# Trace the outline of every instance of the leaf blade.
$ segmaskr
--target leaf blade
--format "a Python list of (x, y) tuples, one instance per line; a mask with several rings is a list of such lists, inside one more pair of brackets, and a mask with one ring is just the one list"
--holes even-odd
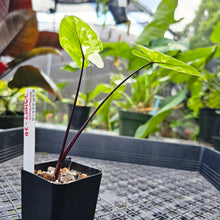
[(8, 55), (14, 57), (15, 57), (23, 51), (32, 49), (36, 43), (38, 36), (38, 32), (36, 14), (37, 13), (32, 10), (18, 10), (8, 14), (8, 15), (4, 21), (0, 23), (0, 54), (3, 55)]
[(153, 132), (156, 126), (166, 118), (173, 108), (181, 103), (185, 98), (185, 91), (180, 91), (177, 95), (173, 96), (170, 102), (158, 111), (158, 113), (153, 117), (148, 120), (145, 124), (140, 126), (137, 130), (135, 134), (135, 137), (139, 138), (143, 138), (148, 136), (151, 132)]
[(136, 45), (136, 46), (139, 50), (140, 51), (134, 49), (133, 54), (137, 56), (145, 59), (149, 61), (153, 62), (162, 67), (191, 75), (199, 76), (200, 77), (204, 79), (205, 79), (203, 75), (197, 70), (191, 66), (188, 65), (183, 62), (172, 57), (159, 52), (140, 45)]
[(16, 88), (20, 89), (24, 87), (29, 87), (33, 86), (42, 88), (44, 89), (53, 95), (59, 100), (63, 99), (59, 89), (57, 87), (55, 83), (45, 74), (37, 68), (29, 65), (25, 65), (27, 66), (22, 66), (18, 68), (14, 75), (14, 77), (8, 84), (9, 87), (12, 88)]
[[(59, 38), (61, 46), (62, 46), (81, 69), (82, 65), (82, 62), (83, 58), (86, 58), (85, 66), (86, 68), (89, 64), (88, 57), (95, 53), (99, 53), (102, 49), (102, 44), (98, 37), (91, 27), (76, 16), (70, 16), (63, 18), (60, 25), (59, 34)], [(96, 65), (98, 64), (94, 61), (97, 59), (93, 59), (92, 62)]]
[(145, 27), (145, 28), (136, 41), (137, 44), (147, 45), (150, 41), (164, 36), (165, 31), (168, 29), (169, 25), (173, 23), (174, 21), (174, 13), (177, 6), (178, 1), (176, 0), (162, 0), (157, 9), (153, 17), (153, 21)]

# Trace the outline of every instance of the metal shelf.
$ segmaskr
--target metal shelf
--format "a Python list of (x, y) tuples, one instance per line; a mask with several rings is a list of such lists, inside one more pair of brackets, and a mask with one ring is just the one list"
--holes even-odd
[[(103, 173), (98, 203), (94, 220), (146, 220), (151, 219), (155, 220), (172, 219), (178, 220), (197, 219), (220, 219), (220, 193), (215, 187), (196, 171), (187, 171), (150, 166), (110, 161), (93, 159), (78, 157), (72, 157), (75, 161), (98, 168), (102, 169)], [(6, 220), (17, 219), (21, 219), (21, 202), (20, 179), (20, 171), (22, 164), (22, 156), (20, 156), (5, 162), (1, 163), (0, 176), (0, 219)], [(57, 154), (50, 154), (36, 153), (36, 162), (40, 162), (57, 159)]]

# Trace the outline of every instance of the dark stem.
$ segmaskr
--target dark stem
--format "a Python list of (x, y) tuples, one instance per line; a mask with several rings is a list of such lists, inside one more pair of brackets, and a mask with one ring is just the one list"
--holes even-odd
[[(69, 119), (67, 128), (65, 134), (60, 153), (58, 161), (62, 160), (61, 159), (61, 157), (64, 151), (65, 147), (69, 132), (71, 124), (71, 123), (75, 109), (75, 108), (77, 101), (80, 89), (82, 78), (84, 70), (84, 64), (85, 60), (84, 55), (82, 61), (82, 66), (80, 75), (77, 89), (76, 94), (75, 96), (73, 105)], [(55, 170), (55, 174), (56, 180), (59, 174), (59, 169), (57, 170)]]
[(120, 83), (109, 93), (99, 105), (94, 111), (91, 115), (78, 131), (76, 133), (67, 146), (65, 150), (63, 150), (62, 155), (59, 156), (59, 159), (56, 166), (55, 173), (55, 177), (58, 176), (59, 171), (62, 166), (63, 163), (66, 157), (73, 145), (76, 141), (82, 132), (94, 116), (96, 113), (108, 99), (120, 86), (135, 74), (139, 71), (148, 66), (154, 63), (155, 62), (151, 62), (141, 67), (137, 70), (129, 75)]

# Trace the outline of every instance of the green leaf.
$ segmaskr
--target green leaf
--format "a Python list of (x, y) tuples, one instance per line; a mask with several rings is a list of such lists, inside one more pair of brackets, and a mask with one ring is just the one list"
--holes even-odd
[(22, 66), (18, 68), (14, 75), (14, 77), (8, 84), (9, 87), (12, 88), (16, 88), (20, 89), (24, 87), (31, 87), (31, 86), (43, 88), (44, 89), (53, 95), (59, 100), (63, 99), (62, 98), (60, 91), (57, 87), (55, 83), (45, 74), (37, 68), (29, 65), (25, 66)]
[(89, 64), (89, 60), (99, 67), (103, 67), (104, 64), (99, 62), (104, 62), (99, 59), (98, 60), (98, 64), (96, 59), (91, 59), (92, 54), (98, 54), (102, 49), (102, 44), (98, 37), (91, 27), (76, 16), (69, 16), (64, 18), (63, 18), (60, 25), (59, 34), (59, 38), (61, 46), (63, 47), (80, 68), (82, 68), (82, 62), (84, 57), (86, 59), (84, 68), (85, 66), (86, 68)]
[(110, 56), (125, 58), (125, 59), (130, 60), (130, 57), (133, 56), (131, 52), (131, 47), (125, 42), (107, 42), (103, 43), (103, 48), (102, 55), (103, 57)]
[(65, 65), (65, 66), (60, 69), (63, 70), (73, 73), (71, 72), (76, 72), (74, 71), (79, 70), (79, 68), (76, 63), (72, 61), (72, 62), (69, 63)]
[(152, 50), (146, 47), (140, 45), (136, 45), (140, 50), (141, 51), (135, 50), (134, 49), (133, 54), (137, 56), (145, 59), (149, 61), (153, 62), (162, 67), (165, 68), (177, 71), (177, 72), (181, 72), (186, 74), (198, 76), (204, 79), (203, 75), (197, 70), (191, 66), (188, 65), (181, 61), (169, 56), (164, 54), (157, 51)]
[(96, 97), (101, 93), (107, 93), (107, 94), (111, 92), (112, 88), (111, 89), (110, 85), (106, 84), (98, 84), (93, 91), (89, 94), (89, 98), (87, 99), (90, 101)]
[(185, 98), (185, 91), (180, 91), (179, 93), (171, 98), (169, 103), (159, 110), (155, 116), (154, 116), (143, 125), (139, 126), (135, 134), (135, 137), (140, 138), (144, 138), (154, 131), (158, 124), (164, 120), (175, 106), (179, 105)]
[(199, 48), (193, 50), (189, 50), (185, 52), (181, 53), (178, 54), (177, 59), (178, 59), (186, 63), (192, 62), (197, 60), (202, 59), (209, 61), (216, 52), (217, 48), (217, 46), (211, 46), (213, 47)]
[(210, 38), (212, 42), (216, 43), (220, 43), (220, 21), (219, 21), (213, 31)]
[(162, 37), (163, 37), (169, 26), (171, 24), (174, 22), (175, 22), (174, 17), (174, 13), (177, 6), (178, 1), (176, 0), (162, 0), (157, 9), (153, 17), (153, 21), (145, 27), (145, 28), (136, 41), (137, 44), (148, 45), (148, 43), (152, 40)]

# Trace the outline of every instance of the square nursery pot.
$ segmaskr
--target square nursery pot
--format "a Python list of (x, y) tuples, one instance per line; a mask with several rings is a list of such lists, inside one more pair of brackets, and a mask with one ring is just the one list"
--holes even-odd
[(6, 115), (0, 115), (0, 129), (7, 129), (17, 127), (23, 127), (24, 113), (22, 112), (17, 112), (15, 113), (8, 111), (7, 110)]
[[(73, 129), (77, 130), (81, 128), (81, 127), (86, 121), (89, 117), (89, 115), (91, 107), (85, 106), (81, 106), (77, 105), (76, 107), (75, 105), (75, 109), (71, 123), (70, 128)], [(68, 104), (69, 114), (69, 119), (70, 117), (73, 105), (72, 104)]]
[(129, 136), (135, 136), (135, 133), (138, 127), (142, 125), (152, 117), (151, 115), (142, 113), (135, 112), (125, 111), (120, 110), (119, 113), (119, 122), (120, 120), (119, 127), (119, 133), (120, 135)]
[[(73, 169), (87, 174), (89, 176), (71, 183), (65, 184), (56, 184), (48, 181), (36, 175), (21, 169), (22, 178), (22, 220), (67, 220), (71, 219), (82, 220), (90, 220), (94, 219), (94, 217), (101, 179), (102, 171), (92, 168), (73, 162), (72, 161), (71, 168)], [(36, 165), (35, 169), (47, 170), (48, 166), (56, 166), (56, 161), (52, 161)], [(71, 161), (65, 161), (64, 167), (68, 167)]]
[(198, 140), (209, 143), (213, 142), (212, 141), (212, 136), (218, 136), (220, 131), (220, 115), (215, 111), (220, 111), (220, 109), (208, 108), (201, 108), (199, 114), (199, 126), (200, 130), (198, 136)]

